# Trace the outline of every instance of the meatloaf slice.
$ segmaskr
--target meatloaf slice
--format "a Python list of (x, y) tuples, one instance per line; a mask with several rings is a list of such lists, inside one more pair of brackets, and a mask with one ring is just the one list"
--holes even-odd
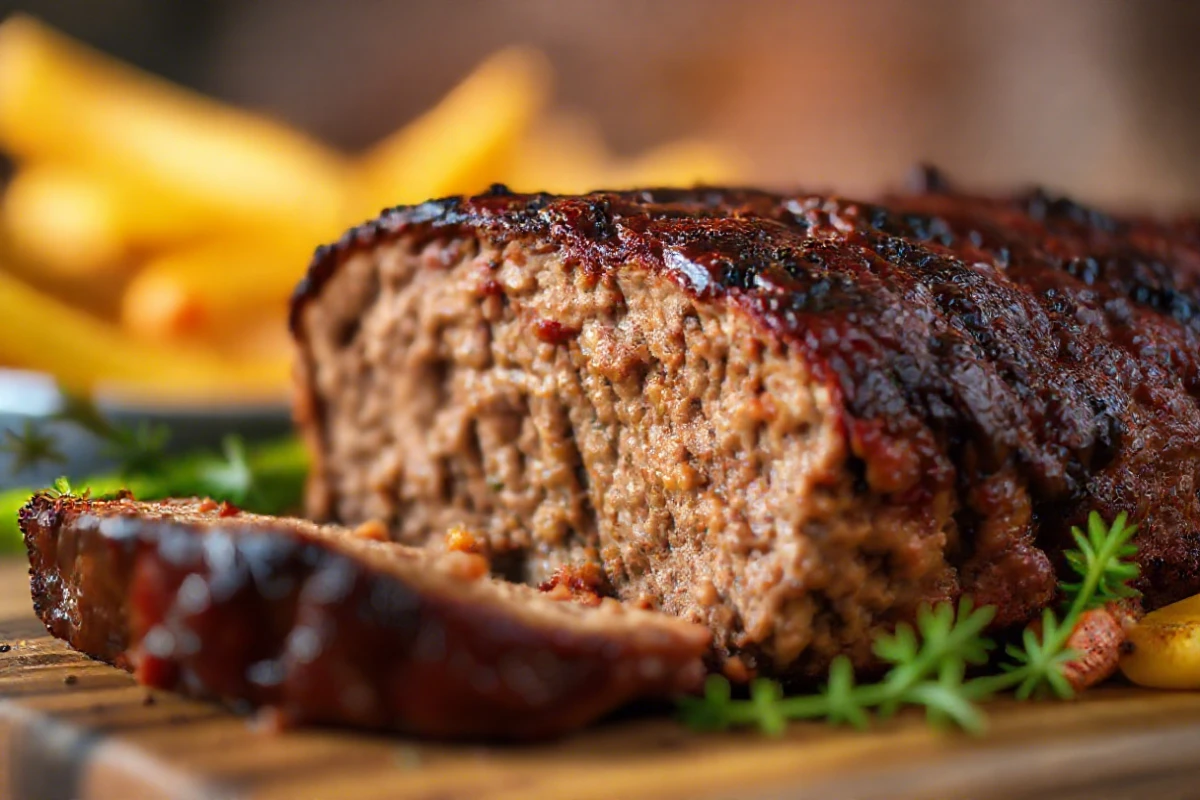
[(293, 302), (292, 327), (300, 347), (297, 413), (315, 458), (309, 496), (311, 514), (343, 521), (385, 520), (398, 540), (417, 545), (455, 522), (483, 532), (494, 557), (507, 556), (514, 577), (538, 583), (564, 564), (598, 564), (618, 595), (708, 625), (735, 674), (819, 675), (838, 652), (866, 667), (874, 634), (912, 616), (919, 604), (968, 594), (998, 607), (997, 625), (1022, 624), (1055, 597), (1055, 567), (1071, 526), (1093, 508), (1110, 517), (1124, 510), (1139, 524), (1144, 591), (1151, 606), (1200, 590), (1199, 238), (1196, 226), (1112, 217), (1039, 192), (989, 200), (956, 194), (932, 175), (919, 191), (868, 203), (821, 195), (732, 190), (603, 192), (580, 196), (516, 195), (498, 186), (485, 195), (393, 209), (319, 251)]
[(363, 538), (346, 529), (242, 513), (211, 501), (135, 502), (129, 499), (100, 501), (40, 494), (19, 513), (30, 557), (35, 610), (52, 634), (86, 654), (133, 671), (140, 683), (246, 706), (274, 709), (283, 723), (319, 722), (398, 730), (440, 737), (534, 738), (557, 734), (581, 726), (630, 699), (689, 690), (699, 681), (709, 636), (702, 627), (607, 600), (594, 607), (554, 600), (534, 589), (490, 579), (479, 555), (410, 548)]

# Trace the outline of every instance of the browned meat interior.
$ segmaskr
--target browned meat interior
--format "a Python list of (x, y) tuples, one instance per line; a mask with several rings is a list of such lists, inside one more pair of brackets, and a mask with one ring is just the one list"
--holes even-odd
[(599, 281), (555, 249), (508, 248), (466, 236), (416, 247), (404, 239), (350, 257), (304, 314), (311, 372), (324, 431), (310, 511), (346, 521), (381, 519), (406, 543), (421, 544), (459, 523), (483, 533), (494, 554), (517, 553), (527, 581), (542, 582), (561, 564), (600, 560), (620, 597), (710, 625), (721, 645), (742, 651), (743, 660), (767, 659), (773, 671), (819, 671), (835, 653), (848, 651), (862, 664), (875, 628), (911, 614), (918, 601), (945, 598), (956, 580), (946, 558), (956, 547), (952, 498), (943, 495), (924, 508), (894, 504), (866, 489), (861, 466), (849, 455), (839, 415), (830, 411), (829, 394), (781, 344), (764, 341), (745, 318), (696, 300), (663, 277), (630, 265)]
[(1022, 625), (1053, 601), (1071, 528), (1094, 510), (1107, 520), (1126, 512), (1138, 525), (1139, 588), (1149, 609), (1200, 591), (1200, 232), (1195, 221), (1113, 216), (1037, 189), (993, 198), (960, 193), (931, 171), (913, 192), (870, 202), (828, 195), (717, 188), (651, 189), (569, 196), (491, 191), (389, 210), (318, 252), (293, 302), (291, 324), (299, 345), (298, 418), (314, 457), (310, 512), (350, 523), (379, 517), (404, 541), (423, 542), (457, 522), (478, 530), (513, 576), (541, 582), (561, 564), (598, 565), (619, 597), (706, 623), (733, 675), (801, 676), (822, 673), (832, 655), (846, 651), (863, 667), (876, 629), (910, 617), (920, 601), (966, 596), (996, 608), (995, 626)]

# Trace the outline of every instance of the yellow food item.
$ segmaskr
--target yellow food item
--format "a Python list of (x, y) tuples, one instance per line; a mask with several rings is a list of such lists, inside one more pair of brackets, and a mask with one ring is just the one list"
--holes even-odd
[(131, 332), (148, 339), (181, 339), (197, 335), (206, 338), (226, 338), (259, 316), (281, 319), (292, 291), (304, 274), (313, 249), (300, 238), (290, 242), (281, 236), (275, 239), (253, 240), (234, 238), (205, 241), (194, 246), (165, 252), (147, 260), (128, 286), (122, 301), (121, 323)]
[(133, 191), (129, 185), (102, 179), (78, 170), (55, 165), (39, 164), (21, 168), (11, 181), (3, 197), (2, 210), (5, 233), (20, 257), (33, 261), (55, 276), (74, 277), (128, 270), (137, 253), (170, 244), (201, 238), (208, 234), (204, 218), (181, 213), (171, 202), (159, 203), (150, 193)]
[(1127, 648), (1132, 648), (1121, 658), (1120, 669), (1129, 680), (1141, 686), (1163, 689), (1200, 689), (1200, 594), (1164, 607), (1148, 614), (1127, 633)]
[(543, 115), (550, 88), (550, 66), (536, 51), (513, 47), (490, 56), (427, 112), (352, 160), (273, 120), (221, 104), (92, 50), (20, 13), (0, 22), (0, 148), (17, 162), (18, 169), (0, 202), (0, 363), (44, 370), (75, 390), (119, 387), (119, 394), (149, 399), (281, 397), (288, 383), (291, 345), (286, 330), (286, 303), (317, 245), (333, 241), (349, 226), (394, 205), (482, 190), (501, 181), (520, 191), (582, 192), (598, 188), (722, 182), (736, 177), (740, 166), (726, 151), (701, 141), (672, 142), (627, 160), (612, 156), (595, 121), (583, 116)]
[(49, 371), (68, 389), (83, 391), (105, 388), (146, 399), (278, 399), (285, 395), (290, 372), (289, 358), (235, 361), (202, 350), (178, 346), (166, 347), (133, 339), (113, 326), (74, 309), (0, 271), (0, 362)]
[(456, 193), (477, 193), (504, 176), (502, 167), (545, 102), (549, 87), (549, 69), (543, 57), (534, 51), (514, 48), (502, 51), (489, 58), (424, 115), (375, 145), (357, 162), (360, 185), (358, 212), (363, 217), (376, 215), (381, 209), (403, 203), (415, 203)]
[(13, 247), (23, 257), (37, 262), (55, 275), (69, 277), (117, 270), (128, 258), (128, 252), (112, 202), (111, 192), (106, 184), (88, 179), (79, 173), (53, 168), (37, 168), (19, 171), (9, 185), (3, 199), (3, 220), (6, 232)]
[[(122, 298), (125, 275), (112, 276), (106, 272), (66, 280), (46, 270), (39, 263), (22, 259), (13, 251), (4, 252), (0, 247), (0, 272), (25, 284), (29, 287), (53, 297), (64, 305), (98, 319), (115, 323)], [(0, 368), (5, 362), (0, 357)]]
[(743, 172), (740, 160), (729, 150), (701, 140), (677, 140), (654, 148), (622, 165), (617, 165), (612, 171), (610, 182), (613, 188), (630, 188), (648, 186), (679, 186), (688, 187), (702, 184), (713, 185), (728, 184)]
[(505, 172), (504, 182), (516, 192), (531, 192), (544, 191), (561, 194), (582, 193), (603, 187), (611, 158), (598, 125), (592, 119), (574, 114), (557, 113), (548, 115), (534, 123), (515, 151)]
[(701, 140), (688, 139), (669, 142), (627, 159), (618, 159), (609, 153), (597, 127), (591, 120), (565, 115), (553, 115), (535, 125), (515, 153), (505, 181), (515, 191), (525, 192), (544, 191), (563, 194), (582, 193), (599, 189), (626, 189), (650, 186), (672, 186), (689, 187), (702, 184), (717, 185), (730, 182), (743, 172), (740, 160), (729, 150)]
[(240, 223), (214, 227), (209, 219), (185, 213), (172, 201), (161, 202), (149, 192), (138, 192), (128, 184), (112, 181), (69, 167), (39, 163), (21, 168), (10, 182), (0, 205), (7, 241), (22, 258), (38, 263), (53, 275), (63, 277), (84, 276), (128, 270), (139, 255), (159, 249), (202, 242), (216, 238), (253, 237), (263, 240), (279, 239), (279, 250), (294, 249), (301, 240), (309, 250), (319, 238), (329, 236), (329, 230), (308, 230), (297, 224), (248, 226)]
[(343, 159), (318, 143), (276, 122), (221, 104), (125, 65), (55, 32), (31, 18), (15, 14), (0, 25), (0, 145), (20, 161), (39, 160), (75, 166), (173, 208), (174, 214), (245, 225), (267, 220), (296, 221), (332, 236), (344, 221), (348, 169)]

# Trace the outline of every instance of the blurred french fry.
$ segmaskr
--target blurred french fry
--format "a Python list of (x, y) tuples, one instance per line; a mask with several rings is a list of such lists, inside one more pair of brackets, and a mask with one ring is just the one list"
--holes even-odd
[(1, 204), (5, 233), (20, 256), (38, 262), (53, 274), (65, 277), (87, 275), (129, 267), (136, 254), (218, 233), (207, 220), (192, 214), (181, 214), (179, 207), (169, 202), (160, 202), (148, 192), (137, 192), (127, 183), (106, 179), (68, 167), (39, 163), (22, 167), (11, 180)]
[(121, 323), (130, 332), (151, 340), (202, 337), (216, 342), (244, 329), (248, 323), (266, 317), (279, 322), (282, 331), (284, 311), (292, 291), (304, 273), (312, 247), (284, 240), (261, 240), (225, 239), (204, 242), (195, 246), (163, 253), (148, 260), (127, 287), (121, 309)]
[(548, 115), (534, 124), (518, 146), (503, 179), (514, 191), (525, 192), (580, 193), (598, 188), (603, 184), (610, 157), (598, 125), (590, 118), (573, 114), (559, 113)]
[[(0, 272), (21, 281), (36, 290), (50, 295), (69, 307), (99, 319), (115, 324), (123, 294), (124, 282), (122, 276), (92, 280), (65, 280), (50, 276), (36, 263), (22, 261), (8, 256), (0, 260)], [(4, 364), (3, 358), (0, 358), (0, 367)]]
[(671, 143), (630, 159), (612, 157), (594, 120), (573, 115), (540, 116), (549, 92), (549, 68), (539, 53), (514, 47), (489, 57), (427, 113), (351, 161), (283, 125), (215, 102), (102, 55), (25, 16), (15, 15), (0, 24), (0, 147), (16, 158), (20, 167), (0, 207), (0, 362), (52, 372), (70, 389), (103, 389), (145, 399), (278, 398), (287, 387), (291, 347), (286, 330), (286, 303), (316, 244), (335, 238), (344, 226), (388, 206), (478, 190), (497, 180), (524, 191), (580, 192), (598, 188), (728, 182), (741, 174), (740, 161), (712, 143), (688, 140)]
[(253, 317), (243, 321), (242, 328), (228, 330), (229, 335), (217, 342), (222, 354), (232, 358), (244, 360), (263, 359), (291, 359), (295, 352), (295, 345), (288, 326), (287, 304), (275, 313), (262, 312)]
[(640, 186), (674, 186), (689, 187), (702, 184), (713, 185), (729, 184), (744, 173), (739, 157), (727, 149), (703, 140), (681, 140), (661, 145), (623, 164), (616, 165), (608, 175), (609, 188), (628, 188)]
[[(0, 272), (5, 272), (36, 289), (50, 294), (72, 307), (83, 310), (96, 317), (115, 321), (127, 275), (123, 273), (111, 273), (103, 272), (66, 279), (52, 270), (46, 268), (42, 262), (33, 259), (18, 249), (6, 225), (0, 223)], [(2, 208), (0, 208), (0, 222), (2, 222)]]
[(22, 257), (38, 263), (54, 275), (67, 278), (98, 273), (110, 273), (128, 261), (129, 253), (121, 227), (110, 184), (91, 179), (78, 172), (52, 167), (33, 167), (20, 170), (11, 181), (3, 197), (2, 213), (5, 230), (14, 249)]
[(345, 161), (319, 144), (286, 127), (256, 115), (230, 108), (111, 59), (51, 30), (30, 17), (15, 15), (0, 24), (0, 144), (19, 160), (44, 160), (77, 166), (154, 198), (152, 202), (175, 205), (173, 213), (248, 224), (261, 220), (299, 221), (331, 237), (344, 222), (347, 171)]
[(517, 191), (547, 191), (557, 193), (580, 193), (600, 189), (623, 189), (641, 186), (693, 186), (699, 184), (717, 185), (735, 180), (744, 173), (740, 158), (727, 149), (703, 140), (681, 140), (667, 143), (628, 160), (619, 160), (608, 152), (597, 126), (590, 119), (564, 115), (552, 115), (534, 125), (517, 150), (505, 180)]
[(549, 69), (540, 53), (523, 49), (506, 49), (489, 58), (424, 115), (383, 140), (363, 155), (358, 164), (362, 190), (360, 213), (365, 216), (377, 213), (381, 208), (403, 203), (414, 203), (452, 194), (481, 191), (488, 183), (502, 177), (501, 168), (546, 100), (549, 87)]
[(206, 398), (276, 399), (286, 392), (291, 359), (231, 361), (200, 350), (177, 346), (165, 347), (136, 340), (111, 325), (80, 312), (0, 271), (0, 362), (50, 372), (69, 389), (86, 391), (110, 386), (125, 394), (154, 399), (186, 398), (190, 400)]

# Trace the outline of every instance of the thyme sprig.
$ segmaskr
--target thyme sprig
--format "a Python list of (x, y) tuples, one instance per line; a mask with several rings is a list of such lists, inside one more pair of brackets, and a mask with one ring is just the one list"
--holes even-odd
[[(294, 437), (247, 447), (239, 437), (229, 436), (222, 441), (220, 452), (205, 450), (179, 455), (168, 454), (169, 432), (165, 426), (145, 424), (132, 427), (112, 423), (86, 399), (70, 398), (56, 416), (56, 421), (71, 424), (88, 431), (103, 441), (118, 466), (112, 474), (87, 476), (70, 482), (61, 477), (50, 491), (71, 494), (71, 485), (98, 498), (110, 496), (123, 489), (146, 501), (175, 496), (207, 496), (233, 503), (245, 509), (269, 514), (296, 513), (300, 509), (307, 470), (307, 455), (301, 442)], [(11, 452), (21, 468), (62, 459), (52, 438), (29, 422), (21, 432), (5, 431), (4, 450)], [(0, 552), (16, 551), (23, 545), (16, 523), (18, 509), (38, 487), (20, 487), (0, 492)]]
[(680, 712), (685, 723), (698, 730), (716, 730), (752, 725), (769, 735), (781, 735), (789, 720), (823, 719), (831, 723), (866, 727), (873, 717), (886, 718), (904, 706), (924, 707), (928, 721), (937, 726), (953, 725), (975, 734), (984, 731), (987, 721), (978, 703), (1011, 689), (1019, 700), (1041, 695), (1068, 698), (1074, 693), (1063, 668), (1079, 655), (1068, 647), (1069, 639), (1084, 611), (1138, 594), (1128, 583), (1138, 576), (1138, 566), (1130, 561), (1137, 551), (1130, 539), (1137, 530), (1121, 512), (1110, 526), (1094, 511), (1088, 517), (1087, 533), (1071, 528), (1077, 548), (1066, 552), (1067, 563), (1080, 580), (1059, 584), (1066, 601), (1062, 618), (1046, 608), (1039, 628), (1027, 627), (1019, 644), (1009, 644), (996, 673), (967, 677), (969, 669), (989, 664), (996, 644), (983, 635), (997, 610), (992, 606), (974, 607), (969, 598), (963, 598), (956, 607), (947, 602), (920, 609), (915, 625), (903, 624), (874, 642), (873, 653), (890, 668), (878, 683), (856, 684), (851, 660), (841, 655), (832, 662), (827, 683), (816, 694), (787, 697), (775, 681), (760, 679), (751, 682), (749, 699), (735, 700), (728, 680), (715, 674), (708, 679), (703, 697), (681, 699)]
[(5, 429), (0, 444), (0, 453), (5, 453), (12, 456), (11, 471), (15, 474), (27, 468), (48, 462), (64, 463), (66, 458), (51, 435), (39, 429), (33, 420), (26, 419), (21, 430)]
[[(103, 443), (105, 455), (116, 461), (120, 475), (129, 476), (150, 474), (156, 470), (165, 454), (169, 438), (169, 429), (164, 425), (143, 421), (135, 426), (119, 425), (105, 418), (90, 400), (76, 395), (65, 395), (62, 406), (50, 419), (55, 422), (73, 425), (91, 434)], [(51, 432), (31, 419), (26, 419), (20, 431), (9, 429), (3, 431), (0, 451), (12, 455), (11, 471), (15, 475), (27, 468), (51, 462), (63, 463), (67, 460)]]
[[(269, 492), (248, 460), (245, 444), (238, 436), (225, 437), (219, 454), (203, 453), (185, 457), (168, 457), (166, 450), (170, 440), (170, 432), (166, 425), (143, 421), (134, 427), (118, 424), (106, 418), (88, 398), (68, 395), (53, 420), (74, 425), (90, 433), (104, 443), (106, 454), (117, 462), (117, 476), (147, 488), (150, 495), (163, 496), (171, 494), (203, 494), (237, 503), (256, 501), (270, 505)], [(50, 435), (40, 430), (29, 420), (22, 432), (5, 431), (19, 466), (30, 466), (43, 462), (65, 460)]]
[[(65, 477), (60, 477), (55, 480), (50, 488), (46, 490), (46, 494), (54, 498), (73, 496), (75, 493), (69, 480)], [(90, 493), (86, 490), (80, 495), (86, 498)]]
[(68, 394), (54, 419), (73, 424), (87, 431), (105, 443), (105, 454), (117, 461), (120, 474), (127, 476), (143, 475), (151, 473), (157, 468), (166, 453), (170, 432), (167, 426), (143, 420), (136, 426), (119, 425), (107, 419), (87, 397)]
[(986, 664), (992, 643), (981, 634), (996, 613), (993, 607), (975, 608), (967, 597), (956, 608), (949, 604), (922, 607), (914, 627), (903, 623), (893, 633), (878, 638), (874, 644), (875, 656), (892, 667), (878, 683), (856, 685), (853, 667), (846, 655), (834, 659), (824, 691), (811, 695), (784, 697), (778, 682), (759, 678), (751, 683), (749, 701), (732, 700), (730, 683), (720, 675), (709, 676), (704, 698), (687, 698), (682, 701), (685, 720), (696, 729), (721, 729), (736, 725), (756, 724), (764, 733), (781, 734), (788, 720), (825, 718), (832, 723), (866, 727), (870, 708), (886, 718), (904, 705), (923, 705), (934, 722), (949, 720), (970, 731), (982, 726), (982, 713), (958, 691), (965, 666)]

